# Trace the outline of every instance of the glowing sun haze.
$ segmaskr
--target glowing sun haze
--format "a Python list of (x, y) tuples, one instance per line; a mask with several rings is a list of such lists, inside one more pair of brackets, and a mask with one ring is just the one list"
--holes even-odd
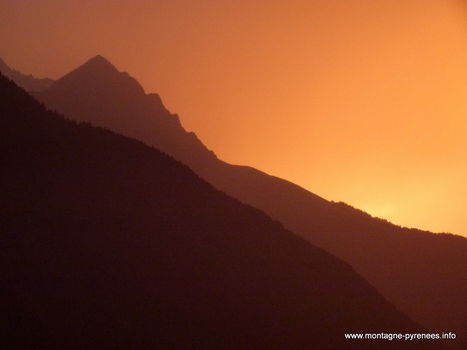
[(342, 201), (403, 226), (467, 235), (467, 222), (464, 211), (467, 206), (467, 8), (463, 0), (293, 0), (289, 1), (259, 0), (164, 0), (155, 1), (105, 0), (82, 1), (42, 0), (0, 0), (0, 56), (13, 68), (38, 77), (59, 78), (97, 54), (107, 57), (120, 71), (127, 71), (143, 85), (146, 91), (159, 93), (168, 109), (179, 114), (185, 129), (192, 131), (223, 160), (236, 164), (246, 164), (296, 183), (329, 200)]

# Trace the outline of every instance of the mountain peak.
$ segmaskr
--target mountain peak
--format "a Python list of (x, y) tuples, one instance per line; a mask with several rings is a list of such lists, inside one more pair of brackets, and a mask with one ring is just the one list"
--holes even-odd
[(102, 65), (103, 64), (113, 66), (110, 62), (109, 60), (108, 60), (104, 57), (100, 55), (96, 55), (96, 56), (92, 58), (87, 61), (88, 64), (98, 64)]
[(206, 148), (194, 133), (187, 133), (181, 124), (178, 115), (170, 113), (165, 107), (159, 95), (153, 93), (147, 94), (137, 80), (125, 72), (120, 72), (104, 56), (97, 55), (60, 79), (47, 90), (34, 95), (49, 108), (56, 110), (72, 119), (82, 121), (92, 121), (94, 125), (105, 127), (131, 137), (137, 138), (170, 154), (180, 160), (188, 158), (212, 159), (216, 156)]
[(102, 56), (100, 55), (96, 55), (96, 56), (90, 59), (84, 64), (80, 67), (77, 69), (81, 70), (85, 70), (83, 69), (90, 70), (92, 74), (93, 73), (102, 72), (107, 72), (118, 73), (118, 71), (116, 67), (108, 60)]
[(128, 73), (120, 72), (109, 60), (98, 54), (76, 69), (59, 79), (51, 88), (52, 91), (65, 89), (74, 90), (82, 90), (89, 94), (96, 94), (103, 98), (104, 94), (109, 96), (113, 94), (125, 98), (125, 96), (138, 96), (140, 99), (145, 97), (145, 93), (143, 87), (132, 77)]

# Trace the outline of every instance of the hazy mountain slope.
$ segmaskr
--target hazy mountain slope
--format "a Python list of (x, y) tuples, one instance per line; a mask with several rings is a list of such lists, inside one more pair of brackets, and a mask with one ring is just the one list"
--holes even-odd
[(0, 235), (0, 301), (1, 347), (5, 348), (90, 349), (220, 348), (302, 349), (386, 349), (441, 349), (444, 345), (437, 341), (344, 340), (344, 332), (420, 333), (426, 331), (400, 313), (346, 263), (290, 233), (259, 210), (243, 204), (215, 189), (182, 164), (143, 143), (88, 125), (68, 121), (44, 108), (11, 82), (0, 75), (0, 172), (2, 227)]
[(461, 276), (467, 276), (467, 238), (451, 235), (435, 235), (428, 232), (404, 229), (373, 218), (343, 204), (329, 202), (289, 182), (263, 173), (253, 168), (230, 165), (219, 160), (203, 146), (193, 133), (186, 133), (181, 126), (176, 115), (171, 115), (153, 95), (145, 95), (142, 88), (127, 73), (120, 73), (107, 61), (101, 57), (96, 57), (58, 81), (50, 89), (35, 95), (48, 106), (56, 109), (77, 120), (90, 120), (94, 123), (142, 140), (161, 149), (187, 164), (200, 175), (218, 188), (243, 201), (261, 209), (282, 222), (286, 227), (349, 262), (398, 307), (433, 331), (453, 331), (459, 335), (458, 342), (465, 341), (465, 326), (467, 322), (467, 280)]
[(15, 81), (17, 85), (21, 86), (26, 90), (32, 92), (36, 92), (41, 91), (51, 86), (54, 80), (46, 78), (42, 79), (35, 78), (31, 75), (25, 75), (16, 70), (11, 69), (0, 57), (0, 72), (9, 78)]

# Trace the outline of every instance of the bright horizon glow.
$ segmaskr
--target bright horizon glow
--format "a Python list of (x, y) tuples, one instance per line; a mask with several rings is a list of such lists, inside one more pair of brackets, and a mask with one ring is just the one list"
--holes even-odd
[(229, 1), (199, 0), (158, 1), (96, 0), (91, 2), (50, 0), (5, 0), (0, 3), (0, 56), (13, 68), (36, 77), (59, 78), (97, 54), (104, 56), (121, 71), (126, 71), (140, 82), (147, 92), (158, 92), (169, 111), (178, 114), (186, 130), (195, 132), (205, 145), (228, 163), (247, 165), (291, 181), (328, 200), (341, 201), (399, 225), (439, 232), (449, 232), (467, 236), (467, 223), (463, 209), (467, 207), (467, 8), (464, 0), (355, 0)]

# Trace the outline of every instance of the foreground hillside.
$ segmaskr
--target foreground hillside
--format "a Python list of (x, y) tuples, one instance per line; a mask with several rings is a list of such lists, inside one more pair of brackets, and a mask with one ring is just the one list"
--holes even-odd
[(94, 123), (139, 139), (164, 151), (188, 165), (217, 188), (264, 211), (275, 219), (279, 220), (289, 229), (348, 262), (398, 308), (434, 332), (455, 332), (458, 336), (456, 342), (460, 348), (467, 346), (466, 332), (467, 316), (467, 279), (462, 277), (467, 275), (467, 241), (464, 237), (447, 234), (434, 234), (417, 230), (401, 228), (370, 216), (342, 203), (332, 203), (289, 182), (263, 173), (253, 168), (231, 165), (221, 161), (201, 143), (193, 133), (187, 133), (181, 125), (178, 116), (170, 113), (155, 94), (146, 95), (142, 87), (126, 73), (121, 73), (104, 58), (97, 56), (57, 81), (48, 89), (35, 95), (49, 107), (58, 110), (70, 118)]
[(1, 275), (0, 300), (1, 347), (6, 349), (171, 348), (301, 348), (331, 349), (418, 348), (435, 349), (443, 347), (436, 341), (344, 340), (344, 333), (353, 332), (421, 333), (426, 331), (400, 313), (347, 264), (285, 230), (260, 211), (240, 203), (215, 189), (182, 164), (142, 143), (87, 124), (76, 124), (46, 110), (12, 82), (0, 75), (0, 162), (2, 230), (0, 236)]

